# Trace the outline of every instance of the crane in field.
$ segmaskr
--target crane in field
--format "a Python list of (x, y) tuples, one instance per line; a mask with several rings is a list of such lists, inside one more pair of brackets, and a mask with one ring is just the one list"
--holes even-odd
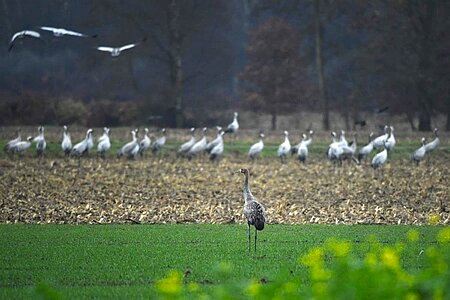
[(249, 170), (242, 168), (238, 171), (244, 175), (243, 196), (244, 194), (244, 215), (246, 219), (248, 227), (248, 247), (249, 253), (251, 248), (251, 226), (255, 226), (255, 237), (254, 248), (256, 253), (257, 236), (257, 232), (263, 230), (266, 222), (266, 214), (264, 206), (259, 202), (256, 199), (253, 195), (250, 190), (249, 183)]

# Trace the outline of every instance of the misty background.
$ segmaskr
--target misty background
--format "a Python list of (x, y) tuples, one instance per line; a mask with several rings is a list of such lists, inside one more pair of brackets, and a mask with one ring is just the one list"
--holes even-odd
[[(1, 20), (0, 37), (3, 42), (0, 59), (0, 125), (52, 125), (75, 124), (83, 126), (119, 126), (135, 124), (175, 127), (228, 124), (234, 111), (253, 111), (270, 117), (272, 130), (277, 128), (279, 116), (313, 113), (320, 116), (322, 129), (333, 127), (333, 115), (341, 116), (347, 129), (365, 125), (375, 114), (386, 114), (403, 117), (412, 130), (430, 130), (436, 124), (435, 119), (441, 116), (445, 130), (450, 130), (450, 19), (450, 1), (400, 1), (378, 0), (372, 1), (292, 0), (280, 1), (258, 0), (164, 0), (132, 1), (2, 0), (0, 11)], [(54, 37), (51, 33), (40, 31), (43, 39), (24, 39), (16, 42), (12, 51), (8, 52), (9, 41), (15, 32), (25, 29), (37, 30), (39, 26), (61, 27), (91, 35), (98, 34), (98, 38)], [(113, 58), (107, 53), (96, 50), (95, 46), (118, 46), (141, 41), (144, 37), (144, 43)]]

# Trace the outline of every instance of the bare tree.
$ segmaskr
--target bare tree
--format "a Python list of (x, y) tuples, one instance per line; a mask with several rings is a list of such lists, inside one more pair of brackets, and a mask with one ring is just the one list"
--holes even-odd
[(299, 53), (300, 40), (298, 32), (282, 19), (274, 18), (270, 18), (254, 31), (250, 33), (250, 37), (247, 50), (248, 58), (248, 63), (241, 75), (241, 79), (244, 81), (243, 88), (243, 101), (253, 109), (269, 113), (272, 117), (272, 129), (276, 130), (277, 116), (279, 113), (291, 112), (297, 108), (301, 102), (302, 88), (304, 84), (304, 76), (301, 71), (305, 66), (301, 61)]

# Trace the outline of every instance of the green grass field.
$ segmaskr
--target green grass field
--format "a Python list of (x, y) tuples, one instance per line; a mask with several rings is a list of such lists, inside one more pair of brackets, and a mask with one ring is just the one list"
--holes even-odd
[[(39, 295), (35, 285), (43, 283), (53, 288), (65, 298), (147, 298), (155, 296), (154, 283), (172, 270), (178, 270), (184, 273), (184, 283), (194, 282), (207, 289), (212, 288), (227, 281), (238, 282), (247, 282), (252, 279), (269, 283), (280, 276), (292, 274), (306, 279), (307, 268), (298, 263), (298, 258), (303, 256), (312, 248), (322, 245), (331, 238), (350, 242), (355, 255), (362, 258), (373, 246), (371, 238), (374, 234), (381, 244), (391, 246), (407, 240), (407, 234), (412, 228), (420, 234), (419, 241), (404, 248), (401, 265), (410, 272), (417, 272), (426, 266), (425, 256), (420, 253), (435, 242), (436, 234), (443, 227), (435, 226), (383, 226), (357, 225), (353, 226), (335, 225), (269, 225), (258, 236), (259, 240), (257, 253), (247, 251), (247, 225), (40, 225), (0, 225), (0, 299), (34, 298)], [(232, 265), (232, 276), (224, 279), (218, 266), (222, 261)]]

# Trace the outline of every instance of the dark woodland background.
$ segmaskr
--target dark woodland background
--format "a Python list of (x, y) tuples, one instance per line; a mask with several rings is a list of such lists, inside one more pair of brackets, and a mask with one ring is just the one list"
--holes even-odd
[[(271, 116), (271, 128), (276, 129), (278, 116), (304, 112), (320, 113), (322, 129), (330, 129), (330, 113), (341, 115), (348, 126), (364, 124), (364, 115), (386, 111), (390, 114), (404, 116), (413, 130), (430, 130), (434, 116), (445, 115), (446, 129), (450, 131), (450, 1), (426, 0), (373, 0), (369, 1), (297, 0), (274, 1), (264, 0), (151, 0), (147, 1), (91, 0), (2, 0), (0, 8), (0, 37), (4, 45), (0, 59), (0, 125), (73, 124), (84, 126), (116, 126), (138, 124), (173, 127), (199, 126), (203, 124), (229, 123), (234, 110), (254, 110)], [(15, 32), (26, 28), (35, 30), (38, 26), (61, 27), (89, 34), (98, 34), (98, 38), (87, 39), (72, 37), (57, 38), (42, 31), (43, 40), (22, 40), (11, 52), (7, 52), (9, 40)], [(96, 50), (95, 46), (118, 46), (139, 41), (145, 37), (147, 42), (113, 59), (110, 55)]]

